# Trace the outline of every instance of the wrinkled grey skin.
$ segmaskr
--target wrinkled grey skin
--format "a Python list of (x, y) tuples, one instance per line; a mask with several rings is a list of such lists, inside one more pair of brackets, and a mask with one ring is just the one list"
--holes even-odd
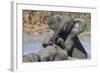
[(75, 23), (70, 33), (65, 40), (65, 41), (61, 38), (60, 37), (57, 41), (57, 43), (62, 45), (62, 47), (66, 49), (68, 51), (72, 48), (73, 48), (74, 45), (73, 38), (74, 37), (78, 35), (84, 31), (86, 27), (86, 25), (83, 20), (79, 19), (76, 19), (77, 23)]
[(23, 55), (23, 62), (27, 63), (28, 62), (39, 62), (40, 60), (40, 58), (38, 54), (31, 53), (29, 54)]
[[(80, 19), (75, 19), (68, 17), (58, 15), (54, 15), (56, 16), (49, 18), (49, 19), (48, 23), (50, 27), (54, 30), (54, 33), (49, 43), (52, 43), (57, 45), (61, 48), (67, 51), (70, 57), (71, 56), (76, 57), (73, 55), (73, 51), (75, 55), (76, 48), (79, 52), (82, 52), (80, 53), (84, 55), (81, 55), (82, 59), (83, 57), (86, 58), (87, 58), (87, 53), (81, 43), (77, 35), (78, 35), (84, 31), (86, 27), (86, 24), (84, 20)], [(79, 56), (78, 58), (80, 58)]]
[(48, 47), (44, 48), (38, 52), (40, 53), (38, 54), (32, 53), (24, 55), (23, 56), (23, 61), (24, 63), (35, 62), (49, 61), (54, 61), (67, 60), (68, 59), (68, 55), (66, 51), (61, 49), (62, 48), (55, 46), (57, 45), (52, 45), (50, 46), (46, 46)]
[[(77, 49), (76, 47), (73, 46), (77, 46), (76, 44), (75, 45), (73, 39), (76, 36), (83, 32), (85, 29), (86, 28), (86, 24), (84, 24), (84, 21), (80, 19), (76, 19), (77, 22), (76, 24), (74, 24), (74, 26), (71, 32), (70, 32), (70, 34), (67, 36), (67, 38), (65, 39), (65, 43), (64, 40), (61, 38), (58, 39), (57, 43), (59, 43), (61, 47), (62, 46), (63, 49), (65, 49), (68, 52), (72, 51), (73, 53), (69, 55), (73, 57), (77, 57), (77, 58), (85, 58), (86, 56), (85, 56), (85, 53), (81, 52), (81, 51), (84, 51), (85, 52), (85, 50), (84, 49), (81, 49), (81, 51)], [(72, 50), (72, 49), (74, 49)], [(75, 52), (77, 52), (75, 53)], [(78, 41), (78, 40), (77, 40)], [(77, 51), (76, 51), (77, 50)]]
[(66, 51), (61, 49), (61, 48), (55, 45), (51, 45), (53, 46), (48, 46), (40, 51), (39, 54), (41, 62), (42, 61), (54, 61), (67, 60), (68, 59), (68, 55)]
[(65, 40), (67, 36), (70, 32), (72, 29), (74, 25), (74, 23), (75, 23), (73, 18), (66, 16), (56, 15), (52, 17), (49, 17), (48, 19), (48, 23), (51, 29), (53, 29), (55, 31), (51, 39), (51, 42), (54, 44), (56, 44), (57, 40), (59, 37), (63, 38), (63, 40)]

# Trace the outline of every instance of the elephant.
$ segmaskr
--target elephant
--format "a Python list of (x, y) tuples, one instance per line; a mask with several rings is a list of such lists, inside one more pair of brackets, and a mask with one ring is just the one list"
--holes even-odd
[(68, 55), (66, 51), (61, 49), (61, 48), (57, 46), (54, 44), (53, 45), (49, 45), (45, 48), (41, 49), (43, 50), (40, 50), (39, 54), (41, 62), (42, 61), (55, 61), (68, 60)]
[(54, 33), (51, 39), (51, 42), (55, 44), (58, 44), (56, 43), (59, 37), (63, 38), (64, 42), (67, 37), (67, 35), (69, 35), (74, 25), (74, 23), (75, 23), (73, 18), (66, 16), (56, 15), (54, 16), (52, 18), (52, 16), (48, 18), (48, 23), (50, 28), (54, 30)]
[[(71, 32), (70, 33), (67, 37), (65, 41), (62, 38), (59, 38), (57, 42), (64, 49), (69, 53), (69, 56), (71, 56), (71, 57), (75, 57), (75, 55), (77, 55), (77, 58), (86, 58), (86, 55), (85, 54), (88, 54), (86, 52), (85, 49), (83, 49), (83, 46), (81, 44), (79, 44), (80, 41), (79, 41), (79, 39), (78, 39), (77, 35), (78, 35), (84, 31), (86, 27), (86, 24), (84, 24), (84, 21), (80, 19), (76, 19), (79, 20), (79, 22), (77, 22), (77, 24), (74, 24), (74, 26)], [(75, 51), (77, 52), (77, 51), (82, 51), (80, 52), (81, 53), (80, 56), (77, 53), (75, 54)], [(77, 48), (80, 48), (79, 50), (77, 50)], [(81, 23), (80, 25), (79, 23)], [(74, 50), (74, 51), (73, 51)], [(77, 51), (76, 51), (77, 50)], [(73, 52), (73, 53), (72, 53)], [(79, 53), (79, 52), (78, 52)], [(82, 52), (82, 53), (81, 52)]]
[(68, 55), (66, 51), (61, 49), (61, 48), (55, 45), (48, 45), (48, 46), (40, 50), (38, 54), (32, 53), (24, 55), (23, 56), (23, 63), (35, 62), (39, 62), (50, 61), (55, 61), (68, 60)]
[[(67, 51), (69, 56), (74, 57), (75, 57), (74, 55), (76, 50), (77, 48), (77, 51), (81, 53), (81, 56), (76, 57), (78, 58), (87, 58), (87, 51), (86, 53), (85, 49), (81, 43), (78, 37), (78, 35), (84, 31), (86, 27), (86, 24), (84, 20), (78, 18), (76, 19), (70, 17), (58, 15), (54, 15), (56, 16), (51, 17), (48, 19), (48, 23), (51, 29), (54, 30), (54, 33), (49, 43), (51, 44), (55, 44), (59, 46), (60, 48), (65, 49), (67, 50), (65, 51)], [(74, 51), (74, 54), (73, 53)]]
[(33, 62), (40, 62), (40, 58), (38, 54), (32, 53), (24, 55), (23, 56), (23, 61), (24, 63)]

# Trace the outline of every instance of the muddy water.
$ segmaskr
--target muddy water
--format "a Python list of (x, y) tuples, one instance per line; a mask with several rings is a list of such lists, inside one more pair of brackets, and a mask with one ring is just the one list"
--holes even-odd
[[(36, 36), (35, 34), (35, 36), (27, 34), (24, 34), (23, 37), (23, 54), (33, 53), (37, 53), (36, 54), (40, 51), (39, 50), (43, 48), (41, 44), (46, 36), (44, 35), (40, 35)], [(92, 57), (91, 56), (91, 38), (90, 34), (83, 34), (79, 36), (79, 38), (82, 44), (86, 50), (88, 54), (88, 58)]]

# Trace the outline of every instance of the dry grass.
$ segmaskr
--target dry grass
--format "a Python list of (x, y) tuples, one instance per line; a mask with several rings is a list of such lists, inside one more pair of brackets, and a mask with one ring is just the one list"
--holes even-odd
[(91, 29), (90, 30), (91, 24), (91, 17), (90, 13), (82, 13), (68, 12), (57, 12), (51, 11), (53, 12), (49, 11), (37, 11), (27, 10), (23, 10), (23, 32), (25, 32), (31, 34), (40, 33), (41, 34), (45, 34), (51, 31), (51, 29), (49, 27), (47, 22), (49, 22), (47, 20), (49, 16), (54, 16), (56, 14), (62, 15), (66, 16), (64, 15), (70, 16), (74, 18), (80, 18), (84, 19), (87, 23), (87, 27), (86, 31), (90, 31)]

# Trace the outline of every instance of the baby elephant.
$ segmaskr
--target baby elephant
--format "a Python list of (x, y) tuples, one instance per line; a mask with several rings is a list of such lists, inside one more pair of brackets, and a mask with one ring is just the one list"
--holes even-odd
[(34, 53), (30, 53), (30, 54), (23, 55), (23, 62), (27, 63), (30, 62), (39, 62), (40, 60), (40, 59), (39, 55)]
[(61, 49), (61, 48), (55, 45), (50, 45), (40, 51), (39, 54), (41, 62), (42, 61), (54, 61), (67, 60), (68, 59), (68, 55), (66, 51)]
[(48, 45), (48, 46), (44, 48), (39, 51), (39, 54), (32, 53), (24, 55), (23, 56), (23, 61), (24, 63), (35, 62), (49, 61), (54, 61), (67, 60), (68, 59), (68, 55), (66, 51), (63, 50), (59, 47), (55, 45)]

